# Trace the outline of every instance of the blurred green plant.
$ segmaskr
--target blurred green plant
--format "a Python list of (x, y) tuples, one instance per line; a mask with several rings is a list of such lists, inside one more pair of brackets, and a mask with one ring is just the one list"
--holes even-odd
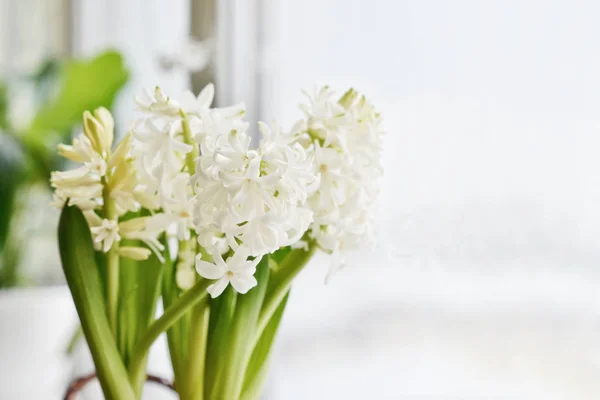
[(0, 82), (0, 289), (26, 283), (19, 273), (20, 256), (27, 245), (25, 237), (19, 231), (19, 218), (25, 217), (23, 195), (34, 185), (46, 185), (51, 171), (61, 169), (61, 160), (56, 155), (55, 147), (57, 143), (67, 141), (84, 111), (101, 107), (111, 108), (119, 91), (126, 83), (129, 75), (121, 55), (116, 51), (108, 50), (91, 59), (76, 59), (63, 61), (49, 60), (40, 68), (39, 72), (27, 79), (34, 87), (36, 99), (39, 106), (27, 129), (20, 129), (11, 124), (9, 115), (10, 92), (8, 83)]

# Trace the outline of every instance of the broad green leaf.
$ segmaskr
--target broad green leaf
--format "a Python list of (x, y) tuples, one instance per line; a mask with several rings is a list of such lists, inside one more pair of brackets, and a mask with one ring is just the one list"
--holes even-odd
[(73, 125), (79, 122), (82, 114), (85, 110), (92, 110), (101, 106), (111, 108), (117, 93), (126, 82), (128, 78), (128, 73), (121, 56), (117, 51), (109, 50), (90, 60), (70, 60), (63, 67), (62, 80), (58, 93), (55, 99), (41, 108), (35, 117), (29, 130), (26, 134), (26, 142), (33, 147), (38, 148), (43, 147), (47, 141), (45, 137), (48, 132), (66, 132)]
[(75, 207), (65, 206), (61, 214), (58, 231), (59, 247), (64, 273), (76, 307), (79, 317), (96, 369), (96, 373), (103, 390), (105, 397), (109, 400), (134, 400), (135, 396), (132, 388), (128, 380), (127, 372), (120, 356), (108, 322), (98, 271), (96, 265), (92, 241), (88, 225), (81, 211)]
[(255, 337), (259, 317), (266, 291), (269, 278), (269, 256), (264, 256), (258, 265), (255, 275), (258, 285), (245, 294), (238, 296), (233, 322), (225, 354), (224, 374), (223, 379), (219, 384), (221, 390), (217, 399), (238, 399), (241, 394), (245, 370), (253, 349), (253, 341), (247, 339)]
[(270, 357), (272, 346), (282, 318), (289, 296), (289, 291), (279, 305), (263, 332), (254, 349), (246, 370), (241, 400), (256, 400), (260, 399), (264, 383), (268, 374)]

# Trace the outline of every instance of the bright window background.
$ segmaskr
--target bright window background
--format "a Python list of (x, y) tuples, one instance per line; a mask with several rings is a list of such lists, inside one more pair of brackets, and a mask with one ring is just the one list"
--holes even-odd
[(268, 59), (278, 58), (278, 69), (269, 64), (267, 73), (279, 81), (278, 113), (288, 125), (301, 114), (294, 106), (301, 98), (298, 91), (320, 81), (342, 90), (350, 85), (367, 93), (383, 113), (388, 130), (380, 224), (381, 245), (372, 253), (362, 253), (325, 288), (322, 284), (328, 261), (313, 264), (296, 285), (285, 321), (267, 399), (290, 399), (399, 399), (594, 399), (600, 397), (600, 250), (600, 193), (598, 148), (600, 129), (600, 28), (596, 21), (600, 8), (596, 2), (540, 1), (322, 1), (282, 2), (278, 7), (279, 43), (267, 48)]

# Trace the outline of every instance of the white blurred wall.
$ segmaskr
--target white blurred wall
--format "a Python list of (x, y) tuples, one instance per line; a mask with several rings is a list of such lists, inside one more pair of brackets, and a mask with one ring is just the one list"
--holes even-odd
[(115, 108), (117, 120), (123, 125), (122, 129), (128, 129), (128, 122), (133, 120), (134, 110), (133, 99), (141, 90), (159, 85), (168, 93), (180, 93), (190, 86), (189, 71), (178, 68), (167, 70), (161, 67), (161, 57), (179, 51), (188, 42), (190, 31), (189, 0), (168, 1), (164, 0), (109, 0), (105, 1), (87, 0), (73, 0), (73, 55), (78, 56), (90, 56), (109, 47), (115, 48), (123, 54), (130, 72), (130, 79), (127, 86), (121, 93)]
[(338, 398), (351, 399), (597, 399), (600, 395), (600, 160), (597, 156), (600, 134), (600, 26), (597, 22), (600, 4), (593, 1), (408, 1), (282, 1), (280, 69), (281, 97), (275, 106), (288, 125), (299, 115), (300, 88), (309, 88), (316, 81), (342, 89), (350, 85), (365, 92), (382, 111), (388, 130), (383, 164), (386, 170), (379, 225), (380, 245), (375, 252), (361, 254), (326, 287), (321, 286), (328, 261), (313, 263), (299, 281), (292, 295), (271, 383), (270, 399)]

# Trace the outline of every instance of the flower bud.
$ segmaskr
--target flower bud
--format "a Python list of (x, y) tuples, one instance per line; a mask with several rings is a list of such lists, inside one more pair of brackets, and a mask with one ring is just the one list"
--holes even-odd
[(111, 148), (114, 138), (114, 120), (110, 112), (105, 107), (101, 107), (94, 110), (94, 115), (103, 127), (104, 129), (104, 137), (105, 145), (107, 150)]
[(179, 268), (176, 272), (176, 282), (178, 287), (183, 290), (186, 291), (192, 288), (196, 280), (197, 272), (192, 268)]
[(113, 154), (112, 154), (108, 163), (108, 168), (111, 169), (115, 167), (124, 162), (128, 154), (131, 147), (131, 133), (127, 133), (125, 137), (120, 141), (115, 150)]
[(96, 152), (104, 157), (110, 150), (114, 136), (114, 121), (109, 111), (104, 108), (99, 108), (94, 111), (94, 116), (89, 111), (85, 111), (83, 115), (83, 119), (84, 133), (91, 143)]
[(97, 153), (102, 154), (102, 149), (101, 142), (99, 137), (102, 133), (103, 129), (102, 125), (95, 119), (89, 111), (85, 111), (83, 115), (83, 126), (85, 135), (89, 140), (93, 148)]
[(120, 247), (118, 252), (119, 256), (131, 259), (138, 261), (147, 260), (152, 252), (149, 249), (140, 247), (127, 246)]
[(78, 152), (70, 145), (59, 144), (58, 147), (58, 153), (59, 155), (68, 159), (75, 162), (82, 163), (86, 161), (86, 157), (79, 152)]
[(122, 232), (126, 234), (132, 232), (144, 230), (148, 221), (149, 217), (136, 217), (138, 218), (133, 218), (126, 221), (120, 222), (119, 227)]
[(349, 109), (354, 103), (359, 93), (354, 90), (354, 89), (350, 88), (340, 99), (338, 102), (340, 105), (346, 109)]

